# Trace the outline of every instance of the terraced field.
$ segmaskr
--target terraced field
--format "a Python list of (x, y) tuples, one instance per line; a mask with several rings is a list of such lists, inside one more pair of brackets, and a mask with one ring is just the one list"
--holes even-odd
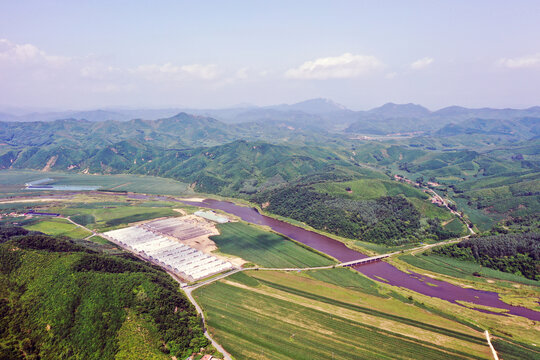
[(255, 226), (239, 222), (216, 225), (221, 235), (211, 237), (218, 247), (220, 252), (237, 256), (264, 267), (305, 267), (331, 265), (336, 262), (329, 258), (291, 241), (280, 235), (270, 232), (261, 230)]
[[(237, 359), (360, 359), (364, 358), (399, 359), (490, 359), (490, 353), (482, 333), (466, 326), (401, 301), (373, 285), (368, 284), (369, 280), (354, 287), (354, 280), (348, 279), (349, 289), (319, 280), (332, 275), (328, 269), (321, 275), (254, 271), (236, 274), (226, 279), (196, 290), (193, 295), (206, 311), (209, 332)], [(340, 274), (344, 279), (349, 276)]]

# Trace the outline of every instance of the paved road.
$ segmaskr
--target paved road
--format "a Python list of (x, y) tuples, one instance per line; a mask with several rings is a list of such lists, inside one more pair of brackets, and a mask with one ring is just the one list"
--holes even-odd
[[(204, 325), (204, 333), (205, 337), (209, 340), (216, 349), (223, 354), (225, 360), (233, 360), (231, 355), (218, 343), (215, 341), (207, 331), (206, 322), (203, 311), (196, 301), (192, 295), (193, 289), (184, 288), (185, 293), (188, 298), (195, 307), (198, 314), (200, 314), (202, 320)], [(169, 273), (177, 282), (181, 283), (179, 279), (177, 279), (174, 275)]]
[(469, 224), (469, 223), (464, 220), (460, 212), (457, 211), (450, 208), (447, 200), (442, 197), (433, 190), (434, 189), (425, 188), (425, 189), (442, 202), (447, 209), (453, 214), (457, 216), (467, 227), (470, 233), (474, 236), (475, 232)]

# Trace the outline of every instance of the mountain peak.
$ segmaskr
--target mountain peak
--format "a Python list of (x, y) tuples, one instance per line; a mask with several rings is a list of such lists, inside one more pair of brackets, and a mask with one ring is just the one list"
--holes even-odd
[(373, 114), (380, 115), (386, 117), (419, 117), (431, 115), (431, 111), (424, 107), (420, 105), (411, 103), (403, 104), (397, 104), (390, 102), (379, 107), (369, 110), (368, 112)]
[(329, 99), (323, 98), (315, 98), (302, 101), (297, 103), (291, 104), (286, 104), (266, 107), (270, 109), (281, 111), (299, 111), (310, 114), (320, 114), (337, 112), (344, 111), (349, 111), (346, 107), (333, 101)]

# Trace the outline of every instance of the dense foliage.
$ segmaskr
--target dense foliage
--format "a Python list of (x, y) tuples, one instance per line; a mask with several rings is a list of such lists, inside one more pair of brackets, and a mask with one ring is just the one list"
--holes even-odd
[[(24, 229), (0, 226), (0, 359), (51, 359), (68, 358), (91, 359), (113, 359), (119, 350), (119, 330), (127, 320), (128, 312), (136, 315), (140, 326), (153, 329), (161, 344), (161, 351), (175, 356), (184, 358), (194, 350), (209, 345), (203, 334), (201, 321), (187, 298), (179, 291), (178, 284), (162, 271), (130, 256), (113, 256), (92, 252), (70, 241), (29, 232)], [(133, 340), (138, 342), (146, 340), (142, 338)]]
[(527, 278), (535, 280), (540, 280), (540, 233), (525, 233), (521, 234), (509, 234), (472, 238), (456, 244), (441, 247), (432, 251), (432, 253), (449, 256), (464, 260), (474, 261), (484, 266), (502, 271), (521, 275)]
[(267, 211), (304, 222), (315, 228), (349, 238), (354, 238), (377, 243), (396, 244), (409, 241), (420, 228), (420, 214), (411, 203), (401, 196), (384, 196), (374, 200), (357, 200), (345, 199), (320, 193), (309, 187), (299, 186), (292, 186), (259, 194), (254, 198)]

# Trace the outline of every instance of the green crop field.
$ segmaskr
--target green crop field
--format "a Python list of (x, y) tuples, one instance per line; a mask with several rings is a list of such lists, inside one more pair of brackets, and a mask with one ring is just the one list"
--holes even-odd
[(443, 274), (458, 278), (461, 278), (479, 281), (478, 277), (473, 276), (473, 273), (478, 273), (483, 277), (516, 282), (531, 285), (540, 286), (540, 282), (528, 279), (521, 276), (503, 272), (485, 267), (473, 262), (459, 260), (445, 256), (431, 255), (424, 256), (402, 255), (399, 258), (407, 263), (416, 267)]
[(102, 231), (122, 225), (162, 217), (178, 216), (180, 214), (170, 208), (160, 206), (156, 207), (140, 206), (137, 202), (132, 205), (128, 203), (119, 203), (121, 206), (99, 203), (77, 203), (69, 204), (64, 207), (55, 207), (51, 209), (63, 215), (71, 217), (73, 221), (90, 228)]
[(24, 226), (28, 230), (34, 231), (38, 231), (50, 235), (55, 236), (60, 235), (65, 236), (76, 239), (81, 239), (87, 237), (91, 235), (91, 233), (69, 222), (68, 220), (60, 218), (45, 218), (47, 219), (40, 220), (33, 224)]
[[(196, 290), (194, 294), (206, 313), (209, 330), (219, 343), (237, 359), (351, 359), (355, 358), (408, 359), (490, 359), (490, 353), (482, 333), (414, 306), (406, 304), (394, 298), (375, 293), (368, 294), (359, 290), (367, 285), (362, 283), (357, 289), (348, 289), (315, 279), (331, 275), (298, 274), (275, 272), (250, 271), (234, 275), (224, 280)], [(355, 279), (341, 271), (339, 276), (347, 280), (349, 286)], [(376, 291), (376, 285), (372, 286), (370, 291)]]
[[(43, 172), (32, 170), (2, 170), (0, 173), (0, 194), (7, 195), (19, 195), (24, 194), (29, 195), (42, 194), (48, 191), (43, 191), (23, 190), (25, 183), (42, 179), (49, 178), (54, 179), (49, 185), (68, 185), (91, 186), (101, 186), (100, 190), (128, 191), (132, 192), (153, 194), (174, 195), (179, 196), (193, 193), (189, 188), (188, 184), (170, 179), (149, 176), (135, 175), (94, 175), (75, 173), (47, 172)], [(61, 194), (63, 191), (56, 191), (55, 194)]]
[(221, 235), (211, 237), (216, 244), (221, 252), (241, 257), (246, 260), (260, 265), (264, 267), (305, 267), (331, 265), (335, 262), (324, 256), (309, 249), (305, 248), (294, 242), (289, 240), (282, 236), (274, 233), (262, 230), (255, 226), (239, 222), (217, 225)]

